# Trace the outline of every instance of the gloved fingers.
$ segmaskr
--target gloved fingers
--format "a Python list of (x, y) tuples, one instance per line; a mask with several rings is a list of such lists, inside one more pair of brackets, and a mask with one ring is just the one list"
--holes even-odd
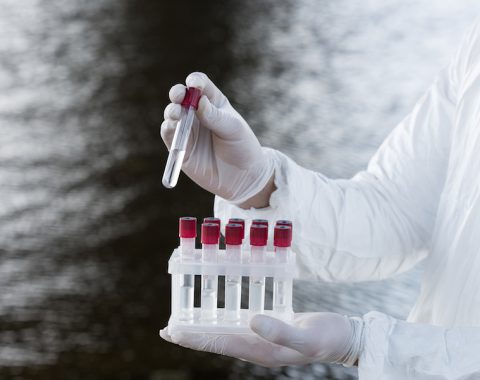
[(215, 106), (211, 102), (207, 96), (202, 96), (199, 102), (199, 106), (196, 115), (202, 125), (209, 129), (219, 137), (223, 139), (230, 139), (235, 135), (239, 133), (240, 129), (245, 127), (234, 117), (228, 112)]
[(305, 348), (305, 340), (304, 331), (298, 328), (288, 324), (278, 319), (264, 315), (255, 315), (250, 322), (250, 327), (253, 331), (266, 340), (275, 344), (287, 347), (296, 351), (302, 354), (306, 354), (305, 351), (309, 351), (307, 346)]
[(307, 357), (296, 350), (283, 346), (276, 345), (272, 343), (275, 348), (270, 353), (269, 363), (270, 363), (269, 367), (275, 367), (287, 365), (302, 365), (307, 364), (312, 362), (311, 358)]
[(201, 72), (193, 72), (187, 76), (186, 81), (187, 86), (192, 87), (196, 87), (201, 89), (203, 94), (207, 96), (212, 104), (213, 104), (217, 107), (221, 107), (225, 105), (228, 101), (226, 97), (208, 77), (207, 75)]
[(169, 98), (172, 103), (180, 104), (183, 100), (185, 96), (186, 91), (186, 87), (182, 84), (177, 84), (172, 87), (171, 88), (169, 92)]
[(180, 104), (171, 103), (169, 104), (168, 104), (164, 111), (164, 119), (167, 120), (177, 121), (181, 118), (182, 108)]
[(271, 367), (294, 364), (305, 364), (309, 362), (305, 357), (298, 352), (285, 347), (275, 345), (260, 338), (254, 336), (244, 335), (227, 335), (186, 333), (182, 332), (171, 336), (172, 342), (187, 348), (229, 356), (264, 366)]
[(235, 357), (242, 357), (247, 354), (252, 345), (254, 345), (258, 338), (239, 335), (204, 334), (180, 332), (171, 335), (172, 342), (187, 348)]
[(259, 349), (252, 349), (246, 352), (244, 356), (232, 356), (244, 361), (246, 361), (266, 367), (272, 368), (290, 365), (303, 365), (311, 362), (311, 358), (308, 358), (297, 351), (283, 346), (276, 345), (272, 343), (264, 341)]
[(159, 331), (159, 333), (160, 337), (169, 342), (172, 343), (172, 339), (170, 335), (168, 334), (167, 327), (164, 328)]
[(163, 122), (161, 126), (160, 131), (162, 139), (169, 150), (173, 140), (174, 136), (177, 123), (178, 122), (168, 119)]

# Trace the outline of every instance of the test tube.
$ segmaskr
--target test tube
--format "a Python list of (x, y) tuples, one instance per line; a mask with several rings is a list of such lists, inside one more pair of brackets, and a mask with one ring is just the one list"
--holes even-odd
[(181, 105), (182, 110), (180, 119), (177, 125), (165, 168), (164, 174), (162, 180), (162, 184), (167, 188), (172, 188), (176, 186), (184, 158), (187, 145), (194, 120), (195, 112), (198, 108), (198, 103), (201, 96), (201, 92), (198, 88), (190, 87), (186, 89), (186, 93)]
[(231, 218), (228, 220), (228, 224), (238, 224), (242, 226), (242, 234), (241, 238), (243, 242), (243, 240), (245, 236), (244, 230), (245, 228), (245, 220), (240, 218)]
[[(268, 227), (260, 224), (252, 224), (250, 231), (250, 242), (251, 248), (250, 263), (254, 265), (257, 264), (261, 264), (265, 262), (267, 240), (268, 236)], [(253, 275), (250, 276), (249, 291), (249, 311), (252, 313), (263, 313), (264, 309), (265, 291), (265, 277)]]
[[(293, 225), (292, 221), (288, 220), (277, 220), (275, 226), (284, 225), (282, 226), (287, 226), (291, 228), (291, 233), (292, 235), (290, 239), (292, 242), (293, 230)], [(290, 251), (289, 255), (291, 253), (291, 249)]]
[(244, 255), (246, 251), (246, 244), (244, 240), (245, 236), (245, 220), (240, 218), (230, 218), (228, 221), (229, 224), (240, 224), (242, 227), (242, 238), (241, 251), (241, 255)]
[[(202, 320), (215, 322), (217, 317), (217, 300), (218, 280), (218, 276), (214, 275), (202, 275), (201, 288), (201, 318)], [(203, 223), (201, 236), (202, 244), (202, 261), (206, 263), (211, 262), (216, 262), (218, 254), (218, 247), (220, 232), (218, 224), (212, 223)]]
[(206, 217), (203, 219), (203, 223), (213, 223), (218, 225), (220, 230), (221, 223), (221, 220), (219, 218), (211, 217)]
[[(280, 313), (292, 312), (292, 279), (288, 280), (279, 278), (274, 278), (273, 287), (273, 312)], [(274, 229), (275, 264), (286, 264), (289, 256), (290, 256), (290, 250), (292, 238), (292, 230), (290, 226), (277, 224)]]
[[(195, 239), (197, 235), (196, 225), (198, 221), (193, 217), (182, 217), (179, 221), (180, 253), (181, 260), (193, 259), (195, 250)], [(179, 318), (182, 320), (192, 320), (194, 313), (194, 275), (188, 274), (183, 274), (180, 279), (180, 295), (179, 300), (180, 313)]]
[(276, 226), (279, 225), (289, 226), (292, 230), (293, 233), (293, 225), (292, 221), (288, 220), (277, 220), (276, 222)]
[(268, 224), (268, 220), (264, 219), (253, 219), (252, 221), (252, 225), (256, 224), (257, 225), (263, 225), (268, 227), (269, 223)]
[[(219, 233), (220, 235), (218, 236), (221, 236), (220, 232), (221, 230), (221, 221), (219, 218), (211, 217), (206, 217), (203, 219), (203, 223), (213, 223), (218, 225)], [(222, 255), (223, 251), (223, 250), (217, 252), (219, 253), (217, 254)]]
[[(225, 280), (225, 321), (240, 322), (241, 289), (241, 275), (229, 275), (227, 267), (227, 274)], [(244, 232), (241, 224), (228, 223), (225, 228), (226, 257), (225, 258), (227, 263), (237, 264), (241, 263), (241, 246)]]
[(268, 220), (264, 219), (253, 219), (251, 223), (251, 225), (263, 225), (267, 227), (267, 238), (268, 236), (268, 230), (269, 224)]

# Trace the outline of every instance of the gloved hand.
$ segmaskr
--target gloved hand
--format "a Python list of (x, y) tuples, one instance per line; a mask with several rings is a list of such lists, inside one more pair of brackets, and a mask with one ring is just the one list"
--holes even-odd
[(292, 325), (271, 317), (263, 315), (256, 315), (251, 319), (250, 327), (258, 335), (236, 335), (200, 334), (180, 332), (169, 335), (166, 328), (160, 331), (161, 338), (188, 348), (234, 357), (267, 367), (276, 367), (286, 365), (300, 365), (315, 362), (341, 363), (349, 367), (356, 363), (363, 349), (363, 336), (364, 322), (359, 318), (351, 318), (333, 313), (300, 313), (295, 315)]
[[(191, 73), (186, 80), (187, 86), (196, 87), (202, 90), (202, 95), (188, 144), (182, 169), (191, 179), (205, 189), (235, 204), (241, 204), (261, 191), (273, 175), (273, 163), (270, 157), (264, 153), (258, 140), (246, 122), (230, 104), (228, 100), (204, 73)], [(161, 135), (168, 149), (171, 145), (177, 124), (181, 114), (181, 103), (185, 95), (185, 85), (177, 84), (170, 89), (169, 96), (172, 102), (165, 108), (164, 115), (165, 119), (161, 127)]]

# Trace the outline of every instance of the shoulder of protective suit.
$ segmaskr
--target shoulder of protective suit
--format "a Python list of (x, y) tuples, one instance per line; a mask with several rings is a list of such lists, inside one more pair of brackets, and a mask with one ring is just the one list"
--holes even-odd
[(480, 64), (480, 17), (478, 17), (465, 32), (461, 41), (460, 42), (453, 60), (450, 63), (448, 73), (449, 77), (450, 89), (452, 98), (458, 99), (461, 94), (468, 88), (470, 84), (478, 80), (478, 76)]
[(458, 63), (462, 66), (466, 74), (471, 69), (476, 66), (480, 63), (480, 17), (477, 17), (475, 21), (467, 31), (462, 42), (459, 50), (457, 59)]

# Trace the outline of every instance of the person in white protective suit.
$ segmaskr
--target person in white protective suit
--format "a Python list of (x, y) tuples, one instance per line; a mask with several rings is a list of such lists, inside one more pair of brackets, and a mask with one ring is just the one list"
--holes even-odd
[[(278, 151), (262, 147), (248, 125), (205, 74), (193, 73), (187, 77), (186, 84), (203, 88), (193, 135), (190, 140), (183, 171), (202, 187), (215, 194), (215, 215), (225, 221), (231, 217), (293, 220), (296, 236), (293, 244), (302, 273), (328, 281), (349, 281), (380, 280), (405, 271), (425, 259), (425, 266), (420, 295), (406, 322), (377, 312), (351, 318), (333, 313), (310, 313), (296, 314), (293, 326), (261, 314), (251, 319), (251, 328), (259, 337), (181, 334), (169, 336), (165, 329), (160, 332), (163, 339), (194, 349), (232, 356), (266, 366), (303, 364), (316, 361), (358, 365), (360, 379), (480, 379), (480, 25), (478, 21), (466, 35), (454, 59), (439, 75), (411, 112), (390, 134), (369, 163), (368, 168), (349, 180), (329, 178), (300, 166)], [(185, 90), (184, 85), (175, 85), (170, 92), (171, 103), (167, 106), (161, 133), (168, 148), (171, 143)]]

